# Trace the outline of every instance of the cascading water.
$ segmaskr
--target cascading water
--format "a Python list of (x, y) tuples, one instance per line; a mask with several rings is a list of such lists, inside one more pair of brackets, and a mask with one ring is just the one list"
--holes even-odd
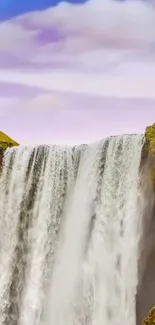
[(118, 137), (112, 137), (93, 145), (70, 148), (63, 148), (55, 146), (49, 147), (44, 146), (35, 148), (23, 147), (8, 149), (5, 154), (0, 182), (0, 325), (136, 325), (135, 299), (138, 280), (137, 269), (139, 252), (138, 245), (141, 233), (141, 212), (139, 180), (139, 168), (143, 137), (136, 135), (125, 135)]

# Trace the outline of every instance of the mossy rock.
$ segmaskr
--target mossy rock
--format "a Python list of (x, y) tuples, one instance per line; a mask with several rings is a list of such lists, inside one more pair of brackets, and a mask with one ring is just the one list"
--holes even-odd
[(145, 149), (146, 149), (150, 152), (155, 154), (155, 122), (154, 124), (146, 128), (145, 133), (146, 144)]
[(155, 307), (153, 307), (149, 313), (149, 314), (142, 324), (143, 325), (154, 325), (155, 323)]
[(145, 131), (145, 141), (142, 152), (141, 161), (140, 170), (144, 170), (146, 172), (143, 172), (143, 179), (145, 179), (145, 185), (147, 182), (147, 180), (151, 179), (154, 191), (155, 191), (155, 123), (152, 125), (147, 127)]
[(4, 133), (2, 132), (0, 132), (0, 148), (6, 149), (14, 146), (19, 146), (19, 144)]

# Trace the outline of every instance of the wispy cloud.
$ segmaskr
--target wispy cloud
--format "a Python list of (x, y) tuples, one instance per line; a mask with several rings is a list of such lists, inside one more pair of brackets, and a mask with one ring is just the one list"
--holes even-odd
[(18, 97), (11, 95), (8, 97), (0, 95), (0, 129), (7, 133), (18, 141), (23, 144), (39, 144), (47, 143), (64, 144), (66, 143), (71, 144), (86, 143), (99, 140), (111, 134), (130, 133), (139, 133), (144, 132), (145, 126), (151, 123), (155, 120), (155, 101), (148, 99), (115, 98), (86, 95), (68, 94), (61, 92), (51, 92), (41, 91), (38, 95), (35, 88), (33, 93), (28, 97), (24, 95), (24, 87), (27, 94), (28, 88), (24, 86), (22, 95)]
[[(146, 124), (155, 121), (155, 94), (154, 90), (155, 80), (155, 9), (151, 4), (138, 0), (121, 2), (109, 0), (91, 0), (82, 5), (72, 5), (64, 2), (53, 8), (40, 12), (35, 12), (26, 14), (0, 24), (0, 118), (1, 128), (11, 130), (12, 136), (16, 137), (17, 131), (21, 134), (21, 143), (32, 142), (32, 137), (35, 142), (87, 142), (101, 138), (109, 134), (137, 132), (143, 132)], [(141, 117), (140, 123), (138, 113)]]
[[(28, 84), (54, 90), (63, 91), (74, 91), (90, 93), (91, 92), (101, 95), (111, 95), (114, 90), (114, 96), (119, 95), (122, 87), (122, 95), (127, 96), (143, 95), (152, 96), (154, 92), (152, 85), (155, 81), (155, 11), (153, 7), (139, 0), (121, 2), (109, 0), (91, 0), (82, 5), (74, 5), (64, 2), (55, 7), (40, 12), (30, 13), (0, 24), (0, 65), (5, 71), (0, 75), (1, 80), (20, 82), (24, 84)], [(119, 76), (122, 78), (117, 82), (114, 78)], [(22, 71), (26, 68), (22, 74), (18, 75), (18, 70)], [(11, 73), (11, 66), (13, 69), (13, 76)], [(29, 73), (29, 76), (25, 75), (25, 71)], [(126, 80), (126, 88), (124, 82), (124, 77)], [(39, 70), (39, 75), (34, 74)], [(9, 74), (5, 69), (9, 68)]]
[(126, 98), (126, 97), (137, 98), (155, 98), (154, 86), (155, 82), (155, 76), (153, 73), (153, 67), (151, 71), (150, 69), (151, 74), (141, 74), (137, 76), (134, 70), (132, 75), (130, 75), (130, 70), (125, 76), (117, 74), (103, 75), (99, 73), (91, 73), (87, 74), (83, 73), (58, 71), (41, 72), (30, 72), (26, 73), (18, 72), (14, 73), (7, 70), (1, 71), (0, 77), (0, 81), (10, 82), (14, 83), (20, 83), (24, 85), (30, 85), (34, 87), (39, 87), (43, 90), (54, 91), (62, 91), (68, 93), (72, 93), (92, 95), (101, 96), (110, 96)]
[(91, 68), (95, 67), (106, 68), (107, 62), (111, 63), (113, 62), (117, 64), (127, 58), (127, 60), (139, 54), (139, 51), (152, 51), (155, 41), (155, 12), (151, 6), (141, 1), (128, 1), (120, 2), (109, 0), (91, 0), (82, 5), (74, 5), (63, 2), (54, 8), (39, 12), (33, 12), (0, 24), (0, 52), (1, 58), (0, 62), (1, 66), (6, 67), (12, 56), (12, 65), (21, 66), (37, 67), (62, 64), (79, 68), (85, 66)]

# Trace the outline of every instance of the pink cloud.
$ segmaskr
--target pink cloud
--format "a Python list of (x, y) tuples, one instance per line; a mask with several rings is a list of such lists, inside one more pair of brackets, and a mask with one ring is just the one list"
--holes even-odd
[(155, 102), (154, 98), (155, 70), (155, 11), (153, 7), (139, 0), (121, 2), (109, 0), (91, 0), (81, 6), (62, 3), (57, 7), (40, 12), (30, 13), (0, 24), (0, 84), (0, 128), (21, 143), (76, 143), (96, 141), (111, 134), (126, 133), (140, 133), (144, 131), (145, 126), (155, 121)]
[[(115, 63), (115, 59), (112, 55), (113, 51), (117, 57), (120, 56), (122, 60), (128, 54), (135, 53), (138, 57), (137, 49), (142, 53), (145, 51), (152, 51), (155, 40), (155, 12), (152, 6), (148, 5), (140, 0), (120, 2), (109, 0), (91, 0), (82, 5), (72, 5), (64, 2), (53, 8), (40, 12), (30, 13), (0, 24), (0, 39), (2, 40), (0, 44), (0, 65), (6, 67), (11, 60), (13, 66), (17, 67), (19, 61), (19, 67), (23, 66), (33, 68), (33, 67), (48, 66), (54, 64), (67, 63), (74, 67), (78, 64), (78, 69), (89, 61), (89, 65), (93, 64), (94, 60), (98, 57), (101, 65), (105, 66), (108, 61)], [(110, 53), (110, 59), (107, 58)]]
[(47, 143), (64, 144), (75, 144), (93, 142), (110, 135), (114, 135), (124, 133), (143, 133), (146, 126), (155, 121), (155, 100), (150, 100), (132, 99), (128, 98), (124, 99), (120, 98), (101, 97), (72, 94), (68, 94), (60, 92), (43, 92), (28, 98), (24, 97), (14, 98), (0, 97), (0, 129), (7, 133), (22, 144), (43, 144)]

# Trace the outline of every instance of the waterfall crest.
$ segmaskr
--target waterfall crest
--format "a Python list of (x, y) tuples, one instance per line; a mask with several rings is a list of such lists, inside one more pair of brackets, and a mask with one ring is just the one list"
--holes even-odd
[(106, 139), (96, 144), (70, 148), (53, 146), (27, 147), (21, 147), (8, 149), (5, 154), (3, 168), (0, 181), (0, 325), (118, 325), (122, 324), (131, 325), (136, 325), (135, 299), (138, 280), (137, 267), (139, 254), (138, 245), (141, 233), (141, 225), (142, 207), (140, 198), (139, 169), (143, 141), (143, 137), (138, 135), (125, 135)]

